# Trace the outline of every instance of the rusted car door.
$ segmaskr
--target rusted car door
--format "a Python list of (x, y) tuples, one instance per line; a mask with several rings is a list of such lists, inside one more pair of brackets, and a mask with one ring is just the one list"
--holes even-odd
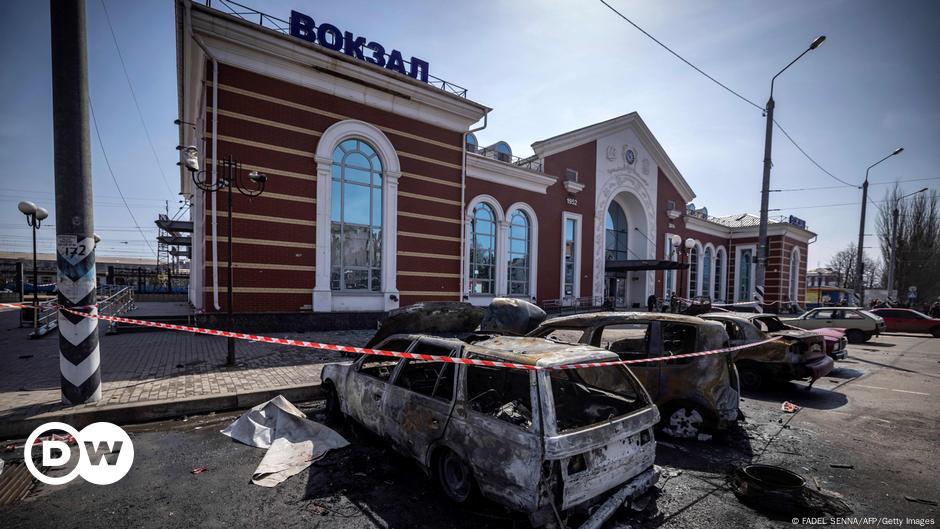
[[(345, 396), (350, 415), (368, 429), (378, 435), (385, 435), (383, 401), (389, 383), (401, 359), (375, 355), (369, 355), (359, 359), (353, 366), (353, 370), (349, 375), (345, 392)], [(377, 349), (396, 351), (405, 351), (411, 348), (413, 340), (399, 339), (394, 339), (379, 345)]]
[(448, 446), (461, 446), (466, 452), (462, 455), (470, 466), (483, 493), (500, 498), (522, 510), (533, 510), (538, 504), (537, 492), (543, 451), (535, 372), (513, 369), (461, 365), (458, 369), (458, 401), (445, 432)]
[[(659, 350), (660, 335), (658, 322), (632, 322), (630, 323), (608, 325), (595, 330), (592, 337), (586, 336), (589, 344), (609, 350), (615, 353), (623, 360), (648, 358), (655, 355), (653, 350)], [(640, 381), (653, 400), (658, 400), (661, 389), (661, 363), (657, 362), (630, 364), (628, 367)]]
[[(384, 403), (385, 432), (387, 437), (404, 453), (424, 463), (429, 445), (442, 436), (453, 403), (455, 388), (455, 364), (408, 359), (399, 369), (392, 384), (387, 387)], [(409, 352), (441, 356), (453, 356), (456, 347), (437, 343), (429, 343), (422, 339)]]

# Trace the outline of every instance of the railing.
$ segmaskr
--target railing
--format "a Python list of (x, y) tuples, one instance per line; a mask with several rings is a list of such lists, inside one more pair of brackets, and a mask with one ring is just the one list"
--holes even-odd
[[(115, 316), (123, 314), (135, 308), (134, 289), (131, 287), (118, 287), (113, 285), (109, 285), (104, 287), (99, 288), (99, 293), (103, 288), (108, 295), (102, 300), (97, 303), (99, 315)], [(109, 322), (108, 327), (109, 332), (113, 331), (116, 325), (116, 322)]]
[(467, 145), (466, 148), (468, 152), (509, 164), (540, 173), (543, 172), (543, 165), (541, 160), (536, 156), (532, 156), (523, 158), (499, 151), (494, 148), (484, 147), (480, 147), (473, 145)]
[(57, 299), (45, 301), (40, 303), (38, 316), (34, 330), (29, 336), (33, 338), (41, 337), (58, 326), (58, 318)]
[(568, 296), (563, 298), (543, 300), (539, 305), (544, 310), (548, 313), (568, 312), (573, 313), (603, 310), (609, 306), (609, 302), (608, 298), (600, 297), (581, 297), (577, 298)]
[[(267, 14), (231, 0), (214, 0), (217, 7), (213, 7), (213, 0), (203, 0), (206, 6), (273, 30), (285, 34), (290, 35), (290, 22)], [(467, 97), (467, 89), (429, 74), (427, 83), (443, 91), (465, 98)], [(403, 62), (410, 67), (410, 61), (404, 60)], [(390, 55), (386, 53), (384, 57), (388, 58)]]

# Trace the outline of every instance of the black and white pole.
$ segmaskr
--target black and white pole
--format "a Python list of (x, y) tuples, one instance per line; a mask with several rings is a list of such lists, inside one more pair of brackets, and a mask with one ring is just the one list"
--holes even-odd
[[(96, 313), (96, 284), (95, 245), (93, 219), (85, 19), (84, 0), (50, 0), (51, 23), (55, 193), (58, 303), (63, 307), (83, 312)], [(97, 320), (70, 313), (60, 309), (58, 316), (62, 402), (69, 404), (97, 402), (101, 397), (100, 359)]]

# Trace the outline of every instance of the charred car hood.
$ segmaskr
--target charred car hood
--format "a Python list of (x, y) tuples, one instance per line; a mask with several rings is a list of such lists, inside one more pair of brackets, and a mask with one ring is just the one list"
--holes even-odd
[(776, 331), (767, 333), (769, 336), (782, 337), (795, 340), (806, 341), (817, 341), (820, 334), (804, 330), (785, 329), (787, 330)]

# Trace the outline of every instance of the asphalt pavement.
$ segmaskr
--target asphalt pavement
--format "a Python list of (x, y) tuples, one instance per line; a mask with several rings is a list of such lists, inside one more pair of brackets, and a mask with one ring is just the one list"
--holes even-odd
[[(878, 336), (869, 343), (850, 347), (850, 357), (808, 391), (801, 381), (745, 395), (740, 405), (745, 417), (739, 427), (708, 442), (680, 441), (660, 436), (656, 460), (664, 474), (644, 511), (622, 510), (605, 527), (681, 527), (685, 528), (810, 526), (826, 520), (796, 519), (786, 512), (768, 513), (741, 503), (731, 491), (728, 476), (734, 465), (752, 461), (780, 465), (804, 476), (807, 486), (839, 498), (852, 510), (842, 524), (866, 527), (890, 527), (936, 524), (940, 492), (940, 458), (935, 457), (940, 419), (940, 339), (910, 335)], [(308, 470), (271, 489), (251, 485), (250, 478), (264, 451), (236, 443), (218, 432), (238, 415), (230, 413), (128, 427), (137, 453), (132, 471), (116, 485), (98, 486), (78, 480), (63, 486), (38, 485), (24, 501), (0, 509), (2, 527), (277, 527), (292, 526), (344, 528), (432, 527), (477, 528), (528, 527), (524, 518), (486, 503), (463, 509), (448, 503), (416, 464), (398, 456), (379, 440), (342, 426), (352, 446), (332, 453)], [(322, 419), (322, 402), (303, 407), (313, 419)], [(782, 413), (781, 404), (785, 399), (802, 407), (797, 414)], [(192, 474), (196, 467), (209, 467), (204, 473)], [(10, 461), (18, 454), (3, 454)]]

